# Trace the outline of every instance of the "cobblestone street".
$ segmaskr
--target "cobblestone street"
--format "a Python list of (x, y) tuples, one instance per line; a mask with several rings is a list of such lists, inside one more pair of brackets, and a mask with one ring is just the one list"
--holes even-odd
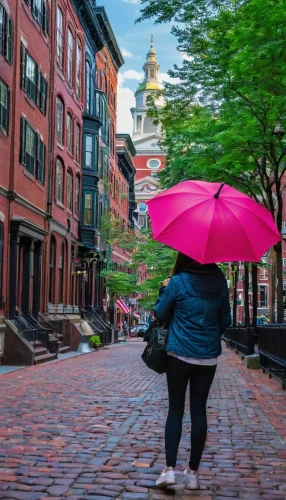
[(0, 411), (0, 499), (39, 500), (46, 498), (76, 500), (85, 499), (162, 500), (169, 497), (185, 500), (195, 497), (204, 500), (230, 498), (279, 500), (286, 497), (286, 451), (285, 447), (286, 429), (285, 395), (280, 384), (259, 371), (247, 370), (238, 355), (225, 348), (219, 367), (208, 403), (209, 434), (200, 470), (202, 488), (198, 492), (184, 489), (181, 473), (189, 454), (189, 415), (185, 417), (185, 430), (180, 446), (176, 486), (167, 490), (155, 488), (155, 482), (164, 465), (164, 427), (167, 407), (166, 379), (145, 368), (140, 357), (144, 344), (136, 340), (124, 345), (119, 345), (59, 362), (28, 368), (1, 376)]

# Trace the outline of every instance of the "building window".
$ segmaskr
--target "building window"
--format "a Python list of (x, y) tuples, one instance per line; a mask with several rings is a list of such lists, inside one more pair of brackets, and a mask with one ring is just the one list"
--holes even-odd
[(73, 123), (71, 115), (68, 112), (67, 117), (67, 148), (68, 150), (72, 155), (73, 151)]
[(76, 178), (76, 184), (75, 201), (75, 213), (78, 218), (79, 218), (80, 212), (80, 180), (78, 176)]
[(52, 303), (54, 302), (54, 298), (55, 280), (55, 270), (56, 250), (56, 242), (54, 237), (52, 235), (50, 242), (50, 248), (49, 269), (49, 302)]
[(30, 173), (35, 174), (37, 179), (42, 183), (44, 183), (45, 171), (45, 153), (46, 149), (40, 135), (36, 133), (26, 120), (21, 116), (20, 129), (20, 161)]
[(31, 2), (32, 8), (32, 14), (34, 18), (35, 18), (42, 28), (45, 34), (47, 34), (48, 30), (48, 12), (47, 5), (45, 0), (32, 0), (32, 2), (29, 1), (31, 0), (26, 0), (26, 3), (30, 4)]
[(36, 76), (37, 67), (35, 62), (27, 52), (26, 54), (26, 90), (27, 94), (31, 97), (34, 102), (36, 101), (36, 94), (37, 74)]
[(85, 141), (85, 150), (84, 148), (85, 162), (84, 160), (85, 167), (89, 168), (93, 168), (94, 166), (94, 136), (90, 134), (86, 134), (84, 135)]
[(38, 66), (22, 44), (21, 47), (21, 87), (38, 106), (44, 115), (46, 112), (47, 87), (47, 83), (43, 75), (39, 70)]
[(70, 212), (74, 211), (73, 210), (73, 178), (71, 172), (68, 172), (67, 175), (67, 207)]
[(33, 174), (35, 173), (36, 149), (36, 133), (26, 121), (26, 125), (25, 156), (25, 168)]
[(0, 7), (0, 51), (10, 65), (12, 63), (13, 47), (13, 24), (2, 4)]
[(85, 98), (86, 102), (85, 103), (85, 107), (88, 112), (90, 112), (91, 97), (90, 92), (91, 94), (91, 69), (90, 65), (88, 61), (86, 61), (86, 65), (85, 84), (86, 85), (85, 92)]
[(59, 303), (63, 303), (64, 297), (63, 299), (64, 291), (64, 265), (65, 249), (65, 245), (66, 244), (62, 243), (61, 248), (61, 252), (59, 258), (59, 295), (58, 299)]
[(158, 159), (149, 159), (147, 162), (147, 164), (148, 168), (153, 169), (158, 169), (161, 165), (161, 161)]
[(91, 226), (92, 224), (92, 205), (93, 197), (92, 193), (85, 192), (84, 195), (84, 217), (83, 224), (86, 226)]
[(76, 128), (76, 136), (75, 153), (75, 158), (77, 163), (80, 164), (80, 149), (81, 131), (80, 127), (77, 123)]
[(57, 63), (62, 70), (63, 66), (63, 15), (61, 10), (58, 5), (57, 8), (56, 18), (57, 26), (57, 33), (56, 37), (57, 51)]
[(81, 99), (81, 95), (82, 75), (82, 47), (79, 39), (77, 39), (76, 58), (76, 94), (79, 99)]
[(68, 82), (72, 88), (73, 80), (73, 60), (74, 42), (74, 38), (72, 33), (70, 29), (68, 29), (68, 42), (67, 61), (67, 78)]
[(9, 99), (10, 93), (9, 93), (7, 85), (0, 79), (0, 126), (2, 129), (6, 134), (8, 133), (9, 121)]
[(64, 199), (64, 185), (63, 181), (64, 175), (64, 169), (62, 163), (59, 159), (57, 159), (56, 164), (56, 197), (57, 201), (63, 203)]
[(57, 138), (62, 145), (63, 143), (63, 105), (62, 101), (58, 98), (56, 100), (56, 134)]
[(268, 286), (266, 285), (258, 285), (258, 290), (259, 296), (258, 307), (261, 308), (268, 308), (269, 303), (268, 296)]
[(143, 203), (138, 203), (137, 208), (138, 212), (142, 213), (146, 213), (148, 209), (148, 208), (147, 204)]

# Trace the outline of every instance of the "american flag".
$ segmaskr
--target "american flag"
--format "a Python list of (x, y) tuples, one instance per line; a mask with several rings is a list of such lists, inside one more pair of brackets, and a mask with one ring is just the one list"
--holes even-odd
[(129, 308), (123, 300), (124, 299), (118, 299), (116, 302), (116, 306), (121, 309), (124, 313), (128, 314), (129, 312)]

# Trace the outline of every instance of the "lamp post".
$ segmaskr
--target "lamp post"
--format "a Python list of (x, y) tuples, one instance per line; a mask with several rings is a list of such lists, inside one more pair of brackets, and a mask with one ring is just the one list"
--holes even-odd
[[(282, 140), (285, 134), (285, 131), (281, 123), (279, 118), (277, 124), (273, 131), (273, 135), (278, 139), (280, 147), (280, 154), (276, 161), (274, 179), (274, 184), (276, 188), (276, 193), (277, 200), (276, 209), (276, 213), (277, 229), (281, 232), (282, 228), (283, 204), (281, 188), (281, 178), (278, 170), (286, 153), (286, 151), (282, 143)], [(274, 247), (276, 252), (276, 264), (277, 286), (276, 290), (277, 304), (277, 322), (282, 323), (284, 318), (283, 297), (283, 289), (282, 248), (282, 244), (280, 240)]]

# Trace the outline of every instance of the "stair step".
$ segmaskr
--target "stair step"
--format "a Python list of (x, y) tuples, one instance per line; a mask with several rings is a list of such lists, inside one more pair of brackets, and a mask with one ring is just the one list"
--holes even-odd
[(48, 350), (44, 347), (41, 347), (34, 349), (34, 353), (36, 357), (37, 355), (37, 357), (44, 354), (48, 353)]
[(71, 352), (71, 347), (69, 346), (61, 346), (63, 347), (59, 347), (58, 351), (60, 354), (64, 354), (70, 352)]
[(33, 341), (31, 341), (29, 342), (31, 346), (36, 348), (44, 346), (43, 345), (43, 343), (39, 341), (35, 341), (35, 342)]
[(56, 353), (52, 354), (48, 353), (41, 356), (36, 356), (34, 360), (34, 363), (37, 364), (43, 363), (47, 361), (50, 361), (57, 358), (57, 354)]

